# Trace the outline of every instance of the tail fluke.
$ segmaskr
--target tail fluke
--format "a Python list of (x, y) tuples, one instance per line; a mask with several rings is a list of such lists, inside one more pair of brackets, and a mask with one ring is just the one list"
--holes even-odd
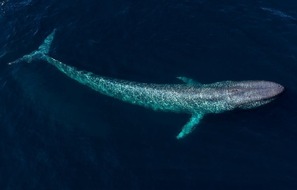
[(51, 34), (48, 35), (43, 42), (39, 47), (38, 49), (34, 51), (29, 54), (25, 55), (22, 57), (12, 62), (8, 63), (8, 65), (10, 65), (24, 61), (29, 63), (34, 59), (40, 59), (48, 54), (53, 40), (55, 35), (56, 29), (54, 29)]
[(53, 40), (55, 35), (56, 29), (54, 29), (51, 34), (50, 34), (45, 38), (43, 42), (39, 47), (37, 51), (39, 53), (46, 54), (46, 55), (48, 54)]

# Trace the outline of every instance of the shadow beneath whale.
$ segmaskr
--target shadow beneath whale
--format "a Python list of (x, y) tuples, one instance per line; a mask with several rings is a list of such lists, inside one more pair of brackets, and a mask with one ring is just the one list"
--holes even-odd
[(78, 130), (89, 135), (105, 138), (108, 134), (111, 128), (104, 118), (108, 117), (109, 113), (104, 110), (111, 102), (107, 99), (102, 98), (95, 92), (73, 81), (55, 69), (50, 65), (39, 61), (35, 61), (31, 63), (21, 63), (17, 65), (14, 65), (10, 68), (13, 70), (12, 75), (16, 83), (21, 91), (22, 95), (25, 100), (27, 105), (40, 115), (48, 118), (52, 122), (57, 123), (71, 130)]

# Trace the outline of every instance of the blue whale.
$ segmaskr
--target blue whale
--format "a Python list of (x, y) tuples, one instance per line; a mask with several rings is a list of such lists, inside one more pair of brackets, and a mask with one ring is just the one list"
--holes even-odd
[(21, 61), (30, 62), (34, 60), (42, 60), (51, 64), (66, 75), (83, 85), (85, 85), (102, 94), (133, 104), (145, 107), (154, 110), (181, 113), (187, 113), (191, 116), (189, 121), (185, 124), (180, 132), (175, 138), (179, 139), (183, 138), (192, 132), (206, 114), (213, 113), (221, 113), (239, 108), (246, 109), (254, 108), (269, 103), (284, 91), (284, 87), (277, 83), (266, 81), (225, 81), (208, 84), (202, 84), (185, 77), (176, 77), (183, 82), (180, 84), (155, 84), (141, 83), (110, 78), (96, 75), (90, 72), (81, 71), (74, 67), (65, 64), (53, 58), (48, 55), (55, 33), (55, 29), (44, 41), (38, 49), (20, 58), (13, 62), (9, 63), (10, 65)]

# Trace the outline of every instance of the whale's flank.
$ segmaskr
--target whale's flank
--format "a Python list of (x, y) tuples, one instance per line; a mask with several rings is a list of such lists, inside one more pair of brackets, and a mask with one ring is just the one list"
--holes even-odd
[(53, 58), (48, 55), (51, 45), (55, 35), (55, 29), (44, 41), (38, 49), (29, 54), (24, 56), (9, 64), (16, 63), (22, 61), (30, 62), (33, 60), (42, 60), (51, 64), (64, 74), (82, 84), (87, 86), (100, 93), (129, 103), (145, 107), (154, 110), (181, 113), (187, 113), (192, 115), (189, 121), (184, 126), (180, 133), (177, 135), (177, 139), (183, 138), (192, 132), (199, 123), (205, 114), (214, 113), (219, 113), (239, 108), (248, 109), (260, 106), (271, 101), (284, 90), (284, 87), (276, 83), (267, 81), (226, 81), (209, 84), (201, 84), (191, 79), (184, 77), (178, 77), (184, 84), (156, 84), (140, 83), (128, 81), (109, 78), (96, 75), (90, 72), (81, 71), (74, 67), (65, 64)]

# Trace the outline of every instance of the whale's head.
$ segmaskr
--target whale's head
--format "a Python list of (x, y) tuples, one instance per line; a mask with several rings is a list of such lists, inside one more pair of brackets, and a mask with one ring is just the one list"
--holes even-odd
[(268, 103), (275, 99), (276, 97), (284, 91), (284, 87), (281, 85), (273, 82), (265, 81), (243, 81), (239, 82), (231, 82), (229, 83), (227, 91), (229, 102), (232, 106), (233, 108), (237, 108), (248, 109), (257, 107)]

